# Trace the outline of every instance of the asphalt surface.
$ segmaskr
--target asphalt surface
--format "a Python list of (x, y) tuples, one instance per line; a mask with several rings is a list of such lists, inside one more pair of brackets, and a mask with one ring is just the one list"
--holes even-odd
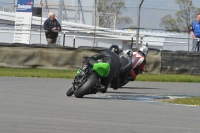
[[(72, 80), (62, 79), (52, 79), (30, 78), (22, 78), (0, 77), (0, 133), (200, 133), (200, 107), (188, 106), (180, 106), (158, 102), (154, 100), (149, 100), (149, 97), (162, 96), (177, 96), (200, 95), (200, 83), (171, 83), (149, 82), (133, 82), (128, 84), (125, 88), (118, 90), (109, 89), (107, 94), (103, 94), (91, 95), (81, 99), (78, 99), (74, 97), (67, 97), (65, 94), (67, 90), (71, 85)], [(137, 100), (133, 98), (137, 96)], [(143, 96), (142, 100), (139, 99)]]

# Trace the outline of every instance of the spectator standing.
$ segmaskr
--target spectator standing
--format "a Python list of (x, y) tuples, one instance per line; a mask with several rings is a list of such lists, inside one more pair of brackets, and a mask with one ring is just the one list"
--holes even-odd
[(44, 25), (45, 34), (48, 46), (50, 44), (56, 44), (56, 42), (58, 35), (58, 31), (62, 30), (61, 29), (61, 27), (58, 21), (57, 20), (56, 18), (55, 20), (55, 14), (51, 12), (49, 14), (49, 18), (45, 20), (43, 27)]
[(198, 39), (197, 41), (197, 38), (200, 38), (200, 13), (197, 13), (196, 16), (196, 21), (195, 21), (191, 24), (190, 29), (191, 30), (190, 33), (191, 34), (193, 38), (193, 42), (192, 49), (191, 51), (195, 51)]

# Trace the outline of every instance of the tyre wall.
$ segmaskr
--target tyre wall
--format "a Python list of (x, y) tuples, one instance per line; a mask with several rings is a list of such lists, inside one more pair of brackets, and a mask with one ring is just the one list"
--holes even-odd
[(200, 75), (200, 52), (194, 52), (176, 51), (162, 51), (161, 54), (161, 65), (162, 63), (161, 72), (163, 73), (180, 74), (191, 74)]
[[(0, 45), (0, 67), (21, 68), (35, 68), (56, 69), (76, 69), (80, 67), (82, 63), (82, 57), (85, 56), (91, 56), (102, 51), (106, 49), (107, 48), (100, 48), (82, 47), (75, 49), (76, 48), (64, 47), (51, 47), (43, 45), (44, 46), (38, 45), (29, 45), (13, 44), (11, 45)], [(160, 51), (156, 50), (150, 50), (147, 59), (147, 63), (145, 68), (145, 72), (147, 72), (160, 73), (161, 67), (161, 55)]]

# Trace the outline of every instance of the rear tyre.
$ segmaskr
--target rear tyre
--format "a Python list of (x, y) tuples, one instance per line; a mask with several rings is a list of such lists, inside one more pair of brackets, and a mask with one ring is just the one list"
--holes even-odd
[(73, 89), (72, 91), (72, 86), (67, 92), (66, 95), (69, 97), (73, 95), (74, 93)]
[(128, 83), (130, 82), (128, 81), (122, 81), (124, 82), (120, 83), (120, 87), (119, 85), (120, 88), (124, 86)]
[(94, 74), (93, 74), (88, 77), (86, 82), (78, 89), (74, 92), (75, 97), (78, 98), (82, 98), (84, 95), (89, 94), (90, 90), (94, 88), (99, 81), (96, 75)]

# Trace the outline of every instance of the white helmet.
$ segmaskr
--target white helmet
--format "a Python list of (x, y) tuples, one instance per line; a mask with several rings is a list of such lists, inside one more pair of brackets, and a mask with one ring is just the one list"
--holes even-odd
[(123, 50), (123, 52), (121, 52), (125, 55), (129, 55), (127, 56), (131, 57), (133, 56), (133, 51), (130, 49), (126, 49), (128, 50)]
[(139, 48), (139, 52), (140, 50), (146, 57), (148, 53), (148, 48), (145, 46), (143, 46)]

